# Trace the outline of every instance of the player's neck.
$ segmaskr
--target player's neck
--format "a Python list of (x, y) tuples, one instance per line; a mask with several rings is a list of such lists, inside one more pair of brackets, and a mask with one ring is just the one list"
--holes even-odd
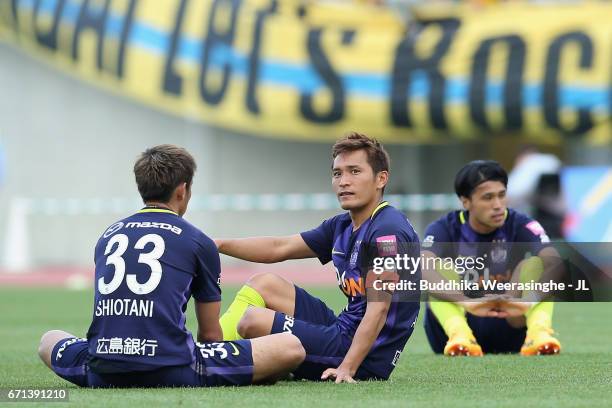
[(172, 203), (165, 203), (153, 201), (148, 201), (144, 203), (147, 208), (164, 209), (171, 211), (177, 214), (178, 214), (178, 210), (177, 206), (173, 206)]
[(381, 201), (382, 200), (376, 200), (366, 206), (358, 209), (350, 210), (350, 216), (352, 221), (353, 227), (353, 231), (357, 230), (367, 219), (371, 217), (373, 212), (377, 208)]
[(472, 230), (479, 234), (486, 235), (490, 234), (496, 230), (497, 230), (497, 227), (491, 227), (484, 224), (480, 223), (473, 217), (469, 217), (468, 222)]

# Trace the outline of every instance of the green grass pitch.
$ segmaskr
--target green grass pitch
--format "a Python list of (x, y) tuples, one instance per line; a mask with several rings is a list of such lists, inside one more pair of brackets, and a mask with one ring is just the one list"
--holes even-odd
[[(390, 406), (413, 407), (543, 407), (612, 407), (612, 303), (580, 304), (557, 304), (555, 314), (555, 326), (564, 347), (561, 355), (552, 357), (488, 356), (481, 358), (448, 358), (432, 355), (420, 321), (391, 379), (386, 382), (362, 382), (356, 385), (344, 384), (297, 382), (281, 382), (272, 386), (233, 387), (204, 389), (102, 390), (79, 389), (57, 377), (43, 366), (36, 354), (38, 339), (45, 330), (59, 328), (84, 336), (92, 313), (92, 295), (90, 291), (73, 291), (57, 289), (22, 289), (2, 288), (0, 294), (0, 388), (15, 387), (69, 387), (70, 403), (55, 403), (51, 406), (127, 406), (131, 408), (159, 406), (254, 407), (260, 406), (323, 407), (385, 407)], [(313, 288), (311, 292), (327, 301), (333, 308), (340, 309), (345, 301), (335, 288)], [(225, 290), (225, 302), (233, 298), (234, 290)], [(193, 332), (195, 318), (191, 310), (188, 321)]]

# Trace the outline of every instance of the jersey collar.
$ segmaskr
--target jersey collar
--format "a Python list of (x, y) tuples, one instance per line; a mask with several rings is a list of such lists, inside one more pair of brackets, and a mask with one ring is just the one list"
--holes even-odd
[(389, 205), (390, 204), (386, 201), (383, 201), (375, 208), (371, 216), (370, 215), (370, 219), (373, 219), (378, 212), (385, 207)]
[(166, 213), (173, 214), (177, 216), (179, 215), (175, 212), (171, 210), (163, 208), (155, 207), (145, 207), (140, 210), (136, 213)]

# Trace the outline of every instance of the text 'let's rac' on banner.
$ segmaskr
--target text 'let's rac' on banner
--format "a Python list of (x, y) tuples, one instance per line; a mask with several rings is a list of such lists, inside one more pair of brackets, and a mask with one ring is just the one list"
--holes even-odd
[(390, 142), (429, 142), (482, 139), (498, 133), (522, 135), (535, 141), (554, 142), (567, 138), (578, 138), (597, 143), (610, 142), (612, 103), (612, 4), (603, 2), (565, 5), (507, 4), (471, 9), (467, 6), (436, 13), (421, 12), (415, 20), (405, 23), (389, 9), (358, 5), (303, 4), (293, 0), (7, 0), (0, 3), (0, 37), (89, 82), (167, 112), (231, 130), (270, 137), (329, 142), (348, 130), (357, 130)]

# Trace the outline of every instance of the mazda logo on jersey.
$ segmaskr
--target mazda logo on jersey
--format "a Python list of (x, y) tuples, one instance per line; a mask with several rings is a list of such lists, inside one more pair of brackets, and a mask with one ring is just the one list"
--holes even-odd
[(114, 224), (113, 224), (107, 229), (103, 235), (103, 238), (107, 238), (112, 235), (116, 232), (120, 230), (124, 225), (124, 223), (122, 222), (118, 222)]

